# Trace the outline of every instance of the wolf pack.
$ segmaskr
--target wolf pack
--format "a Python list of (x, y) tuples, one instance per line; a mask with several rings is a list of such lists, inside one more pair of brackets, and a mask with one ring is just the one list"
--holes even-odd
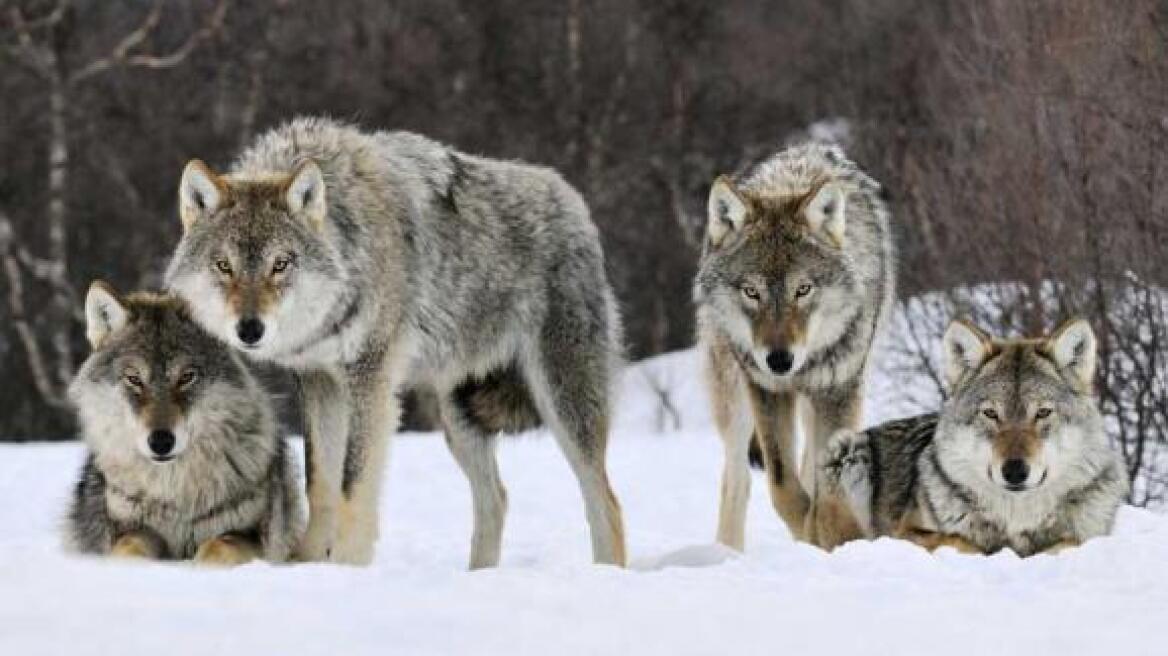
[[(182, 234), (159, 291), (120, 292), (94, 281), (85, 299), (86, 335), (92, 350), (69, 389), (88, 450), (69, 508), (66, 542), (79, 553), (230, 566), (261, 560), (368, 564), (377, 544), (379, 490), (402, 393), (423, 389), (436, 397), (446, 444), (470, 484), (473, 512), (469, 566), (498, 565), (509, 498), (494, 455), (500, 435), (545, 426), (565, 456), (582, 494), (595, 563), (624, 566), (627, 558), (623, 516), (605, 464), (622, 356), (621, 322), (595, 224), (581, 195), (551, 169), (467, 154), (416, 134), (365, 130), (325, 118), (298, 118), (261, 136), (222, 173), (195, 158), (183, 170), (177, 197)], [(1053, 553), (1109, 532), (1128, 491), (1127, 471), (1108, 442), (1094, 393), (1096, 339), (1087, 322), (1071, 319), (1047, 335), (1006, 340), (955, 317), (941, 340), (946, 399), (935, 412), (864, 428), (862, 410), (872, 352), (895, 302), (896, 256), (893, 227), (885, 189), (834, 145), (812, 142), (793, 146), (712, 184), (703, 246), (694, 287), (697, 334), (715, 424), (725, 447), (716, 540), (742, 551), (754, 460), (761, 466), (774, 510), (794, 538), (828, 550), (851, 541), (888, 537), (975, 553)], [(258, 361), (291, 371), (303, 413), (304, 458), (294, 458), (278, 424), (273, 402), (252, 371)]]

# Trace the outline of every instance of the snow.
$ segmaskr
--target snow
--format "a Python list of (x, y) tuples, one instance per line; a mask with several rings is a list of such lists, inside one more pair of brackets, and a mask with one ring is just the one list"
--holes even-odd
[[(968, 556), (947, 549), (934, 554), (891, 540), (850, 544), (830, 555), (791, 541), (770, 507), (761, 478), (754, 479), (745, 555), (713, 544), (722, 448), (709, 423), (695, 354), (683, 351), (629, 368), (610, 452), (610, 473), (625, 510), (632, 566), (627, 570), (592, 565), (582, 505), (569, 469), (550, 438), (539, 433), (502, 441), (499, 459), (511, 502), (501, 568), (466, 572), (471, 519), (468, 486), (438, 436), (413, 434), (395, 437), (381, 510), (383, 534), (375, 563), (369, 567), (251, 565), (231, 571), (202, 571), (187, 566), (130, 564), (65, 555), (57, 539), (61, 515), (83, 453), (78, 445), (13, 445), (0, 449), (0, 654), (196, 654), (240, 652), (271, 654), (578, 654), (651, 653), (831, 654), (862, 653), (935, 654), (1164, 653), (1164, 614), (1168, 604), (1168, 517), (1132, 508), (1123, 508), (1116, 534), (1054, 557)], [(669, 381), (682, 421), (681, 430), (660, 431), (648, 376)], [(877, 403), (873, 419), (897, 409)]]

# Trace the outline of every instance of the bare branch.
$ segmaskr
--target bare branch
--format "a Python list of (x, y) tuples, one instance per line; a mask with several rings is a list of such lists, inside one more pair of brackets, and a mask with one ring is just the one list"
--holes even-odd
[(210, 38), (221, 29), (225, 18), (229, 0), (219, 0), (201, 27), (190, 34), (184, 42), (172, 51), (166, 54), (144, 53), (136, 53), (132, 52), (152, 35), (160, 22), (165, 0), (157, 0), (138, 28), (129, 33), (113, 48), (109, 54), (93, 61), (71, 75), (68, 80), (70, 84), (77, 84), (98, 74), (119, 66), (140, 67), (154, 69), (162, 69), (174, 67), (182, 62), (205, 40)]

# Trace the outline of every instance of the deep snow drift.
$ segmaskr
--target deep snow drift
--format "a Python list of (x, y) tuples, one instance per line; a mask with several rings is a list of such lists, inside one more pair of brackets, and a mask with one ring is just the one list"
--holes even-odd
[[(260, 563), (224, 573), (171, 565), (133, 565), (66, 556), (60, 549), (57, 526), (83, 451), (76, 445), (1, 447), (0, 459), (0, 654), (196, 654), (244, 652), (270, 654), (458, 653), (467, 654), (766, 653), (1163, 654), (1168, 603), (1168, 516), (1124, 508), (1117, 533), (1056, 557), (965, 556), (946, 549), (934, 555), (893, 540), (851, 544), (831, 555), (789, 540), (756, 477), (749, 519), (747, 554), (739, 556), (713, 545), (721, 446), (710, 426), (693, 353), (677, 353), (629, 369), (610, 455), (610, 472), (624, 507), (633, 566), (627, 571), (590, 565), (583, 508), (570, 472), (551, 439), (539, 433), (503, 441), (499, 455), (511, 502), (501, 568), (467, 573), (470, 526), (469, 488), (437, 435), (403, 435), (394, 439), (382, 509), (382, 538), (374, 566), (363, 569), (318, 565), (274, 567)], [(646, 374), (672, 386), (683, 429), (657, 433), (657, 414)], [(895, 415), (900, 409), (878, 401), (868, 411), (873, 420)]]

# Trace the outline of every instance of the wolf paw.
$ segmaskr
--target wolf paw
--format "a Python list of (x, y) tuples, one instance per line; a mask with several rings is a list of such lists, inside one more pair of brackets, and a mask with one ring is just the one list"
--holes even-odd
[(200, 566), (221, 567), (232, 567), (245, 564), (258, 557), (258, 550), (254, 544), (231, 536), (222, 536), (208, 541), (200, 545), (194, 557), (194, 562)]
[(138, 559), (154, 559), (159, 557), (156, 546), (152, 541), (141, 535), (131, 534), (120, 537), (113, 545), (110, 551), (110, 555), (117, 558)]

